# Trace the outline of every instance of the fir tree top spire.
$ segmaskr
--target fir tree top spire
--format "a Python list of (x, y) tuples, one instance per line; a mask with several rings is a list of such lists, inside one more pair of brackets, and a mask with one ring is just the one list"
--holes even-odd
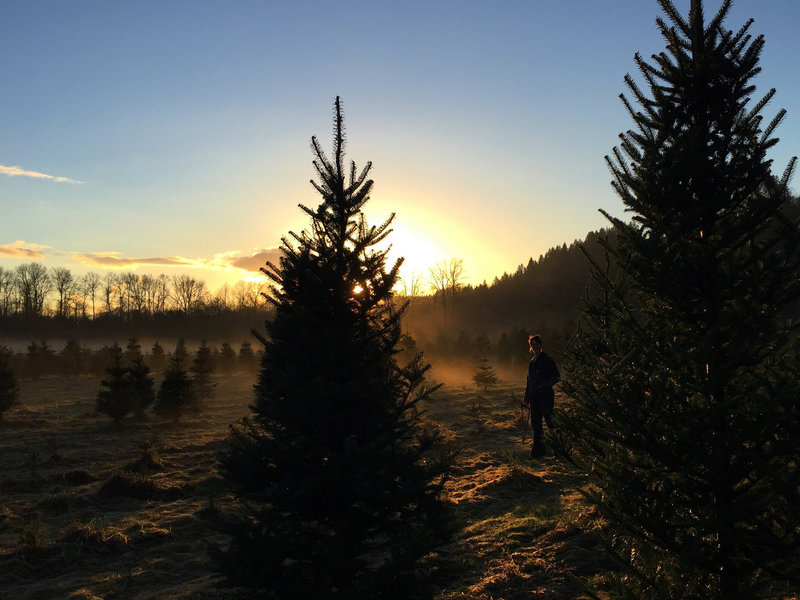
[[(347, 296), (352, 304), (385, 303), (384, 299), (396, 283), (402, 259), (398, 259), (390, 269), (385, 268), (390, 247), (376, 248), (392, 231), (390, 227), (395, 215), (391, 214), (384, 222), (376, 226), (367, 226), (362, 209), (369, 200), (374, 181), (367, 178), (373, 164), (369, 161), (359, 173), (354, 161), (350, 162), (349, 177), (344, 168), (345, 127), (341, 101), (338, 96), (334, 102), (333, 161), (328, 158), (316, 136), (311, 137), (311, 148), (314, 155), (313, 165), (318, 177), (309, 181), (323, 199), (315, 210), (300, 203), (299, 208), (311, 217), (311, 229), (298, 234), (291, 232), (283, 240), (280, 267), (268, 262), (261, 270), (275, 283), (267, 300), (276, 306), (285, 296), (281, 290), (291, 283), (286, 280), (287, 267), (292, 263), (314, 261), (326, 263), (331, 268), (326, 277), (336, 277), (335, 287), (345, 290), (339, 297)], [(356, 289), (362, 290), (357, 297), (351, 292)]]

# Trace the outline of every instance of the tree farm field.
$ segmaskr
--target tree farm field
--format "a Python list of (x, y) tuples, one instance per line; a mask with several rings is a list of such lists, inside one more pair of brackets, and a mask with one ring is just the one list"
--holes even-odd
[[(49, 377), (20, 381), (20, 405), (7, 412), (0, 428), (0, 600), (32, 599), (216, 599), (245, 597), (244, 591), (220, 587), (206, 553), (206, 544), (226, 542), (214, 525), (216, 516), (234, 503), (233, 496), (217, 472), (216, 456), (233, 424), (249, 413), (254, 374), (216, 375), (216, 395), (199, 415), (184, 417), (179, 424), (153, 417), (141, 422), (127, 421), (116, 428), (108, 417), (95, 412), (99, 377)], [(431, 556), (427, 566), (436, 570), (440, 599), (507, 600), (540, 597), (568, 599), (586, 597), (583, 581), (603, 589), (605, 568), (594, 534), (601, 523), (594, 512), (583, 504), (580, 489), (587, 482), (567, 464), (550, 458), (539, 461), (529, 459), (530, 431), (522, 445), (518, 383), (503, 382), (488, 391), (478, 393), (473, 384), (449, 380), (425, 406), (425, 418), (436, 423), (447, 441), (460, 450), (445, 492), (453, 507), (456, 533), (450, 543)]]

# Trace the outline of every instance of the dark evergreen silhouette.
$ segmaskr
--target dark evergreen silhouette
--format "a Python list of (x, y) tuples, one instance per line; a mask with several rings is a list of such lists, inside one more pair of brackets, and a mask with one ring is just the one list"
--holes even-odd
[(236, 353), (228, 342), (222, 342), (219, 353), (219, 366), (221, 371), (227, 374), (231, 372), (236, 367), (237, 355)]
[(256, 358), (250, 342), (245, 341), (241, 343), (238, 355), (238, 365), (240, 369), (251, 371), (256, 367)]
[(136, 417), (140, 420), (145, 418), (145, 411), (154, 403), (155, 399), (154, 381), (150, 374), (150, 367), (145, 363), (144, 356), (139, 352), (133, 359), (129, 366), (129, 376), (131, 388), (131, 392), (134, 400)]
[(90, 374), (99, 377), (104, 377), (106, 374), (105, 368), (112, 362), (112, 347), (108, 345), (104, 345), (92, 353), (91, 352), (88, 358), (88, 369)]
[(43, 340), (38, 344), (35, 340), (27, 347), (26, 366), (27, 375), (32, 378), (39, 378), (48, 373), (55, 372), (56, 362), (55, 354), (52, 348), (47, 342)]
[(217, 384), (213, 381), (211, 376), (215, 369), (215, 365), (212, 356), (211, 349), (204, 339), (196, 352), (192, 365), (190, 369), (192, 374), (192, 384), (194, 388), (194, 393), (199, 406), (203, 406), (204, 402), (213, 398), (215, 394), (215, 389)]
[(110, 347), (110, 361), (105, 370), (106, 376), (101, 382), (102, 387), (97, 396), (96, 405), (96, 410), (109, 416), (113, 419), (115, 425), (120, 425), (123, 418), (136, 409), (136, 403), (132, 389), (129, 369), (124, 363), (124, 356), (122, 348), (116, 343)]
[(186, 364), (189, 358), (189, 354), (186, 345), (185, 339), (182, 337), (180, 337), (176, 344), (175, 350), (172, 356), (173, 360), (176, 360), (182, 364), (182, 365)]
[(571, 433), (573, 459), (591, 469), (593, 486), (589, 495), (608, 524), (611, 550), (625, 567), (624, 592), (634, 598), (773, 598), (797, 591), (800, 583), (800, 472), (798, 465), (800, 375), (797, 329), (783, 318), (787, 307), (796, 304), (800, 290), (800, 245), (798, 223), (786, 217), (793, 210), (786, 187), (795, 159), (779, 179), (773, 177), (767, 152), (777, 141), (773, 134), (785, 111), (766, 123), (761, 112), (775, 90), (758, 100), (752, 96), (764, 37), (750, 37), (750, 22), (734, 33), (722, 26), (731, 4), (727, 0), (706, 24), (701, 0), (693, 0), (687, 21), (668, 0), (659, 0), (668, 20), (657, 20), (668, 47), (649, 62), (637, 55), (635, 60), (647, 86), (643, 91), (629, 75), (624, 78), (634, 100), (621, 96), (635, 124), (608, 160), (614, 175), (614, 187), (634, 217), (629, 223), (609, 216), (619, 240), (605, 245), (611, 262), (594, 260), (595, 287), (572, 347), (567, 392), (576, 400), (571, 410), (557, 418)]
[(86, 371), (89, 355), (89, 351), (81, 347), (77, 340), (69, 340), (58, 354), (59, 371), (63, 375), (70, 376), (74, 376), (82, 374)]
[(151, 349), (149, 357), (149, 365), (153, 372), (161, 372), (165, 368), (167, 359), (163, 348), (156, 339)]
[(131, 336), (128, 340), (125, 351), (124, 356), (126, 362), (130, 363), (137, 359), (141, 354), (141, 345), (136, 337)]
[(319, 181), (311, 181), (323, 200), (316, 210), (300, 206), (311, 219), (310, 230), (284, 237), (279, 267), (269, 263), (263, 271), (275, 282), (268, 297), (274, 308), (274, 318), (266, 323), (266, 336), (260, 336), (264, 349), (251, 417), (233, 431), (229, 449), (222, 459), (223, 470), (247, 500), (247, 517), (234, 522), (228, 551), (213, 553), (221, 571), (233, 583), (266, 590), (272, 598), (421, 598), (429, 592), (418, 581), (426, 571), (421, 561), (443, 538), (444, 506), (438, 498), (447, 462), (446, 454), (435, 454), (437, 436), (421, 427), (417, 405), (432, 392), (422, 382), (427, 369), (419, 355), (403, 366), (397, 363), (403, 307), (395, 308), (392, 292), (400, 262), (387, 269), (386, 252), (375, 247), (387, 237), (392, 217), (379, 226), (367, 226), (362, 211), (372, 187), (369, 163), (360, 173), (344, 164), (345, 137), (340, 103), (337, 97), (334, 116), (334, 155), (329, 161), (315, 137), (311, 139)]
[(186, 367), (187, 355), (185, 344), (181, 338), (171, 359), (169, 367), (165, 373), (157, 394), (154, 410), (158, 415), (171, 419), (177, 424), (182, 416), (197, 409), (197, 399), (190, 375)]
[(19, 403), (19, 388), (16, 375), (10, 364), (10, 353), (4, 348), (0, 346), (0, 422), (3, 421), (5, 412), (14, 406)]

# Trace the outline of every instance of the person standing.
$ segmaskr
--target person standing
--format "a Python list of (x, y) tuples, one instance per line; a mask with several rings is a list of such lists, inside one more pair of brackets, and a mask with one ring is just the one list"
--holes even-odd
[(529, 364), (525, 394), (523, 402), (528, 406), (533, 434), (533, 446), (530, 455), (535, 458), (542, 458), (545, 454), (545, 446), (543, 440), (544, 433), (542, 419), (546, 422), (549, 431), (553, 430), (552, 414), (554, 406), (554, 394), (553, 387), (560, 379), (560, 374), (553, 358), (544, 352), (542, 337), (538, 334), (529, 336), (529, 346), (533, 356)]

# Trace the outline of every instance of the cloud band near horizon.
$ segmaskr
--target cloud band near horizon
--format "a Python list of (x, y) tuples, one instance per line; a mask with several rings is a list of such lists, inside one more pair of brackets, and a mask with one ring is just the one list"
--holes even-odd
[(21, 240), (18, 240), (11, 244), (0, 245), (0, 257), (5, 257), (17, 259), (21, 259), (40, 260), (44, 258), (44, 254), (42, 250), (49, 247), (36, 244), (27, 243)]
[[(241, 251), (237, 250), (218, 253), (209, 258), (189, 258), (181, 256), (155, 257), (126, 257), (117, 251), (81, 253), (47, 252), (51, 255), (70, 255), (73, 260), (89, 268), (95, 268), (103, 270), (121, 270), (126, 269), (135, 270), (141, 267), (187, 268), (229, 271), (233, 269), (249, 274), (258, 274), (268, 261), (278, 265), (281, 254), (280, 247)], [(49, 246), (17, 240), (8, 244), (0, 244), (0, 259), (43, 261), (46, 257), (44, 250), (50, 250)]]
[(260, 268), (265, 265), (267, 261), (278, 262), (280, 255), (280, 248), (258, 250), (251, 254), (244, 254), (239, 251), (231, 251), (217, 254), (210, 258), (188, 258), (179, 256), (167, 257), (123, 257), (117, 252), (77, 253), (72, 255), (73, 259), (88, 267), (112, 270), (131, 269), (148, 266), (155, 267), (185, 267), (221, 270), (236, 269), (247, 272), (259, 272)]

